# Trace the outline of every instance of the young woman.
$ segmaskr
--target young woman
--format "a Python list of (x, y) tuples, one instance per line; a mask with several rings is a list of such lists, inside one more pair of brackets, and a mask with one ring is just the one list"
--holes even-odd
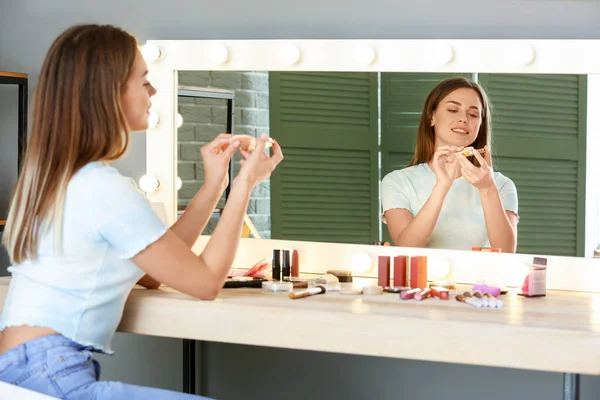
[[(489, 104), (486, 94), (478, 84), (464, 78), (452, 78), (439, 83), (430, 93), (426, 99), (419, 126), (415, 154), (408, 168), (388, 173), (382, 181), (383, 222), (387, 223), (391, 238), (395, 245), (403, 247), (424, 247), (448, 249), (469, 250), (473, 247), (493, 246), (505, 252), (516, 252), (517, 239), (518, 203), (516, 187), (510, 179), (492, 169), (490, 146), (491, 133)], [(468, 146), (478, 150), (469, 159), (459, 153)]]
[[(163, 225), (146, 199), (131, 180), (124, 177), (108, 163), (121, 157), (127, 149), (131, 132), (147, 130), (151, 98), (156, 92), (147, 78), (147, 68), (133, 36), (113, 26), (83, 25), (69, 28), (54, 41), (43, 63), (35, 96), (32, 127), (26, 156), (12, 199), (3, 240), (13, 264), (9, 269), (12, 278), (0, 321), (0, 380), (63, 399), (182, 399), (196, 396), (99, 380), (99, 364), (91, 358), (92, 351), (111, 354), (111, 340), (120, 321), (126, 299), (135, 282), (155, 288), (160, 282), (199, 299), (214, 299), (220, 291), (234, 258), (241, 234), (243, 218), (252, 189), (270, 174), (283, 158), (280, 146), (273, 142), (273, 157), (264, 153), (266, 138), (260, 138), (252, 154), (240, 148), (240, 143), (224, 133), (202, 148), (205, 183), (180, 219), (170, 229)], [(238, 148), (244, 154), (243, 166), (232, 184), (230, 195), (219, 222), (202, 254), (196, 256), (190, 249), (204, 228), (228, 181), (227, 165)]]

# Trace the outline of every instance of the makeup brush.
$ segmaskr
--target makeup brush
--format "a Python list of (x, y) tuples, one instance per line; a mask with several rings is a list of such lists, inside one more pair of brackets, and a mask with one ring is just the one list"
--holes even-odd
[(321, 285), (317, 285), (317, 286), (307, 289), (295, 292), (291, 292), (288, 296), (292, 299), (297, 299), (306, 297), (321, 294), (325, 294), (326, 290), (325, 286)]
[(460, 302), (462, 302), (470, 305), (474, 307), (480, 308), (481, 307), (481, 303), (478, 299), (459, 294), (455, 296), (455, 299)]

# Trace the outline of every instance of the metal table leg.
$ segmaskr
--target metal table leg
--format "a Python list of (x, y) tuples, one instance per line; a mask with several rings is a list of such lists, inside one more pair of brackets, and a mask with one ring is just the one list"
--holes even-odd
[(208, 368), (207, 345), (207, 341), (199, 341), (200, 350), (199, 359), (200, 369), (200, 373), (199, 394), (205, 397), (209, 397), (208, 390)]
[(563, 380), (563, 400), (580, 400), (580, 375), (578, 374), (565, 373)]
[(193, 340), (184, 339), (183, 342), (183, 393), (196, 394), (196, 350), (195, 341)]

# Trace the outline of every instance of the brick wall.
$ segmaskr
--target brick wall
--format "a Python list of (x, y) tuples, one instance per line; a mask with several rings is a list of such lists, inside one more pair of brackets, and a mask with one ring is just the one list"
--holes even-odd
[[(178, 206), (187, 206), (203, 182), (204, 172), (199, 149), (218, 134), (226, 131), (226, 100), (180, 97), (178, 103), (178, 109), (183, 118), (183, 124), (178, 131), (178, 174), (182, 181), (182, 187), (178, 193)], [(269, 133), (269, 107), (268, 72), (206, 71), (181, 71), (179, 75), (179, 85), (186, 85), (230, 89), (235, 91), (235, 104), (234, 133), (258, 136), (263, 133)], [(258, 185), (252, 194), (247, 212), (263, 238), (270, 238), (270, 182), (267, 180)], [(211, 220), (203, 234), (211, 234), (217, 221)], [(236, 175), (239, 168), (240, 156), (236, 154)], [(218, 206), (224, 207), (224, 195)]]

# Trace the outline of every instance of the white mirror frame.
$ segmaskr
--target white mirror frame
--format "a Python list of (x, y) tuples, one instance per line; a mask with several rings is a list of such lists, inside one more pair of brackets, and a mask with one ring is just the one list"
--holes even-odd
[(150, 40), (141, 48), (149, 66), (149, 79), (158, 91), (152, 99), (152, 110), (158, 117), (158, 123), (147, 131), (146, 164), (146, 174), (156, 178), (160, 184), (160, 188), (147, 194), (149, 201), (163, 203), (166, 209), (169, 226), (177, 218), (176, 187), (177, 148), (176, 144), (177, 84), (177, 71), (202, 71), (217, 70), (246, 71), (250, 70), (267, 71), (333, 71), (348, 72), (357, 71), (380, 72), (446, 72), (511, 73), (600, 74), (600, 40), (222, 40)]

